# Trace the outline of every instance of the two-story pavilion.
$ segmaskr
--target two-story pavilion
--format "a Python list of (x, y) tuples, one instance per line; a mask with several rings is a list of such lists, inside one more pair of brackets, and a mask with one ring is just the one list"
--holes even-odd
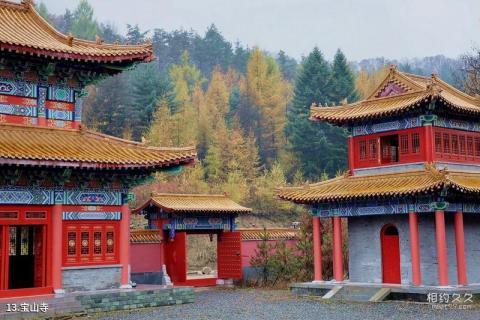
[(351, 282), (400, 284), (405, 285), (447, 286), (454, 285), (467, 286), (480, 283), (480, 215), (480, 100), (457, 90), (434, 75), (426, 77), (399, 72), (392, 66), (389, 73), (375, 91), (366, 100), (335, 107), (311, 107), (311, 120), (328, 122), (345, 128), (348, 132), (349, 172), (337, 178), (298, 188), (287, 188), (280, 191), (279, 198), (310, 206), (313, 215), (315, 280), (322, 280), (322, 276), (319, 217), (331, 217), (333, 221), (334, 280), (344, 281), (342, 253), (341, 220), (348, 220), (349, 258), (349, 278)]
[(102, 40), (88, 41), (77, 39), (70, 35), (64, 35), (55, 30), (35, 11), (32, 1), (13, 2), (0, 0), (0, 297), (18, 296), (80, 290), (94, 290), (129, 286), (129, 221), (128, 192), (131, 187), (143, 181), (156, 171), (192, 163), (195, 156), (194, 149), (152, 148), (140, 144), (89, 131), (81, 125), (81, 96), (85, 94), (84, 87), (107, 76), (118, 73), (138, 63), (151, 61), (153, 57), (151, 45), (118, 45), (104, 44)]

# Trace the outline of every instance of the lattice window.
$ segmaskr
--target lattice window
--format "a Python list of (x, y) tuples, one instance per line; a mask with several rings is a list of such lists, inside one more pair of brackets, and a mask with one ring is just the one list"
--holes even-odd
[(76, 237), (76, 232), (68, 232), (67, 238), (68, 240), (68, 255), (73, 256), (75, 256), (77, 251), (76, 248), (77, 244)]
[(366, 147), (366, 140), (365, 142), (364, 140), (359, 142), (359, 148), (360, 160), (365, 160), (366, 158), (366, 152), (367, 154)]
[(475, 155), (476, 157), (480, 157), (480, 137), (476, 137), (475, 140)]
[(460, 153), (461, 155), (465, 155), (466, 153), (466, 146), (465, 137), (464, 135), (460, 135), (459, 138)]
[(436, 153), (440, 153), (442, 152), (442, 148), (441, 133), (436, 132), (435, 135), (435, 151)]
[(106, 233), (107, 237), (106, 236), (107, 240), (106, 252), (110, 254), (113, 253), (114, 253), (114, 232), (110, 231)]
[(102, 249), (102, 233), (98, 231), (97, 231), (95, 232), (94, 233), (94, 251), (93, 249), (94, 254), (98, 255), (102, 253), (101, 247)]
[(452, 146), (452, 153), (457, 155), (459, 154), (458, 137), (457, 135), (452, 135), (451, 138), (452, 142), (451, 140)]
[(373, 160), (377, 158), (377, 140), (375, 139), (370, 139), (369, 142), (369, 147), (370, 159)]
[(411, 135), (412, 147), (412, 153), (416, 154), (420, 152), (420, 138), (419, 133), (414, 133)]
[(445, 154), (449, 154), (450, 152), (450, 138), (448, 133), (444, 133), (443, 136), (443, 151)]
[(29, 254), (29, 228), (27, 227), (21, 227), (20, 231), (21, 235), (21, 242), (20, 251), (20, 255), (24, 256)]
[(400, 153), (403, 154), (408, 154), (409, 150), (409, 146), (408, 135), (400, 135)]
[(89, 232), (81, 232), (81, 254), (84, 255), (88, 255), (89, 253)]
[(467, 155), (469, 156), (473, 156), (474, 152), (473, 151), (473, 137), (469, 136), (467, 138)]
[(17, 252), (17, 227), (9, 227), (9, 255), (11, 256), (15, 256)]
[(66, 222), (64, 226), (64, 237), (65, 241), (63, 247), (63, 261), (65, 265), (83, 265), (96, 264), (117, 263), (119, 258), (118, 256), (116, 240), (116, 232), (118, 232), (119, 222), (114, 222), (106, 222), (92, 223)]

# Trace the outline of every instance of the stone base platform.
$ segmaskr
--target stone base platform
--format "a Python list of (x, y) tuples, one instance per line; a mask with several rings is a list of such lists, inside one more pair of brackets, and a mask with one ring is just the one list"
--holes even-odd
[(398, 301), (409, 301), (439, 303), (440, 299), (444, 300), (448, 298), (451, 301), (456, 298), (463, 302), (468, 299), (468, 303), (480, 303), (480, 285), (437, 287), (439, 286), (416, 286), (394, 285), (363, 283), (357, 283), (346, 281), (342, 282), (328, 281), (314, 281), (316, 282), (298, 283), (292, 284), (290, 288), (293, 293), (300, 296), (316, 296), (331, 300), (366, 302), (376, 302), (397, 300)]
[[(154, 285), (140, 285), (133, 289), (120, 289), (83, 292), (76, 292), (58, 295), (50, 295), (30, 297), (24, 297), (0, 299), (0, 319), (7, 319), (30, 318), (35, 319), (50, 318), (63, 315), (74, 314), (80, 315), (90, 313), (143, 308), (172, 305), (190, 303), (194, 303), (194, 291), (192, 287), (170, 287)], [(47, 312), (42, 312), (42, 304), (47, 304), (48, 308)]]

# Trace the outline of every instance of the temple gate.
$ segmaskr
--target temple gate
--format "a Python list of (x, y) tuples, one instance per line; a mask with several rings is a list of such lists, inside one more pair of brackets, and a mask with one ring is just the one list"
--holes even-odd
[[(241, 252), (241, 239), (240, 232), (235, 231), (235, 219), (237, 215), (251, 212), (251, 209), (243, 207), (234, 202), (224, 195), (167, 194), (154, 194), (147, 202), (133, 212), (143, 214), (148, 221), (148, 228), (158, 230), (162, 235), (164, 245), (162, 249), (167, 273), (174, 285), (183, 285), (204, 286), (213, 285), (224, 280), (242, 279)], [(203, 277), (188, 278), (187, 273), (187, 236), (198, 234), (217, 235), (217, 274), (210, 277)], [(137, 281), (142, 281), (143, 277), (137, 276), (134, 269), (131, 277)]]

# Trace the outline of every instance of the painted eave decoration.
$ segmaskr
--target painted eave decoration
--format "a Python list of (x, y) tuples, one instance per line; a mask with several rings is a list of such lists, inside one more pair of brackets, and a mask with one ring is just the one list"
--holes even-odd
[(456, 89), (440, 79), (435, 75), (428, 77), (420, 76), (401, 72), (392, 66), (388, 75), (375, 91), (366, 99), (355, 103), (349, 104), (345, 101), (343, 105), (332, 107), (327, 107), (319, 106), (314, 104), (311, 108), (310, 119), (314, 121), (326, 121), (336, 125), (345, 125), (363, 121), (367, 121), (392, 116), (418, 109), (423, 106), (427, 105), (433, 101), (440, 101), (444, 107), (458, 113), (467, 114), (480, 115), (480, 99), (466, 94)]
[(242, 206), (232, 200), (225, 194), (178, 194), (159, 193), (155, 194), (152, 194), (151, 198), (144, 204), (133, 211), (137, 213), (139, 212), (148, 206), (152, 205), (160, 208), (166, 212), (190, 213), (210, 213), (214, 212), (219, 213), (233, 213), (237, 214), (246, 213), (250, 213), (251, 209)]
[(348, 174), (332, 179), (309, 185), (302, 187), (297, 187), (283, 188), (278, 191), (278, 197), (281, 199), (301, 204), (310, 204), (348, 201), (360, 199), (383, 198), (399, 196), (410, 196), (428, 193), (435, 191), (441, 191), (447, 188), (463, 193), (476, 194), (480, 194), (480, 173), (473, 173), (448, 171), (448, 169), (438, 170), (432, 165), (426, 165), (425, 169), (414, 171), (398, 173), (379, 174), (360, 176), (352, 176)]
[(158, 169), (181, 165), (193, 164), (196, 156), (194, 148), (159, 148), (149, 147), (143, 144), (122, 139), (83, 129), (65, 129), (9, 124), (0, 124), (0, 164), (7, 165), (14, 165), (52, 167), (106, 169)]
[(151, 43), (131, 45), (106, 44), (99, 38), (95, 41), (89, 41), (75, 38), (71, 35), (64, 35), (53, 28), (46, 20), (41, 17), (35, 9), (32, 0), (24, 0), (19, 3), (4, 0), (0, 0), (0, 51), (13, 52), (27, 55), (31, 55), (76, 61), (112, 63), (133, 62), (147, 62), (154, 59)]

